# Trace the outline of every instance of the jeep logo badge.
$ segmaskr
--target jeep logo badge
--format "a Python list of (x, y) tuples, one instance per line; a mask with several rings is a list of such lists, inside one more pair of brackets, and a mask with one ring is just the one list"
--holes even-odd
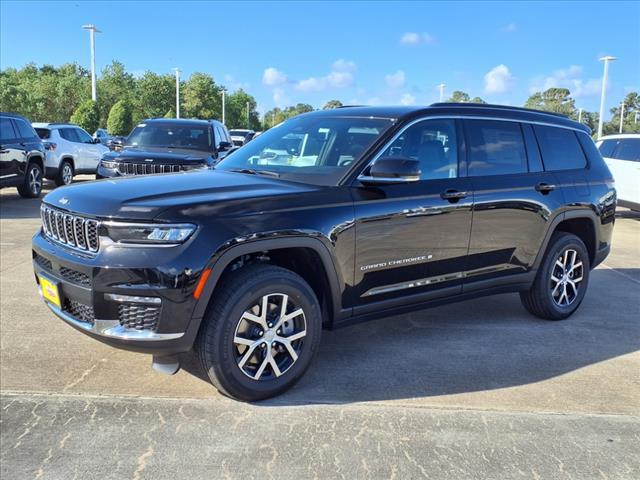
[(63, 205), (67, 205), (69, 202), (69, 200), (65, 197), (61, 197), (63, 198), (60, 198), (58, 202)]

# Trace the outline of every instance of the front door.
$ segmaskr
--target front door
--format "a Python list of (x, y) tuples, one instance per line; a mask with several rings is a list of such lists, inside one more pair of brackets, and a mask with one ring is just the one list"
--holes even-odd
[(25, 163), (24, 150), (20, 148), (18, 137), (19, 136), (11, 119), (7, 117), (0, 117), (0, 183), (5, 184), (9, 184), (17, 179), (21, 172), (19, 167)]
[(421, 180), (409, 183), (368, 186), (356, 182), (352, 189), (355, 207), (356, 231), (354, 288), (350, 299), (357, 313), (384, 307), (402, 298), (404, 303), (424, 300), (460, 292), (469, 243), (471, 224), (472, 193), (468, 180), (459, 176), (459, 153), (463, 148), (460, 126), (454, 119), (432, 120), (427, 119), (412, 124), (399, 134), (377, 157), (401, 156), (414, 158), (420, 162)]

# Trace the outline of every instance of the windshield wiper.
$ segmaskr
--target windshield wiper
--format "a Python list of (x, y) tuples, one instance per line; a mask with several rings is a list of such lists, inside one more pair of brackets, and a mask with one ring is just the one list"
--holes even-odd
[(281, 176), (277, 173), (272, 171), (264, 170), (258, 170), (247, 168), (233, 168), (235, 169), (231, 169), (228, 171), (239, 173), (249, 174), (256, 175), (260, 175), (276, 177), (276, 178)]

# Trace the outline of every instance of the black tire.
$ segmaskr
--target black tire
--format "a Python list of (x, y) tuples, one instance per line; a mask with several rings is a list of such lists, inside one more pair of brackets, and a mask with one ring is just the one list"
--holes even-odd
[[(559, 320), (566, 319), (576, 311), (582, 302), (588, 286), (590, 271), (590, 261), (587, 248), (580, 238), (573, 234), (562, 232), (555, 232), (552, 237), (538, 271), (534, 282), (530, 290), (519, 293), (523, 305), (530, 313), (540, 318), (548, 320)], [(568, 259), (565, 264), (571, 262), (572, 252), (576, 252), (577, 257), (574, 261), (574, 265), (583, 264), (569, 272), (561, 266), (563, 259)], [(577, 292), (570, 284), (576, 283)], [(564, 279), (564, 286), (562, 280), (556, 283), (555, 279)], [(563, 298), (563, 288), (568, 292)], [(578, 278), (582, 279), (576, 282)]]
[[(313, 290), (299, 275), (283, 268), (267, 264), (253, 264), (226, 275), (216, 290), (196, 341), (196, 350), (202, 366), (214, 386), (223, 394), (244, 401), (254, 401), (276, 396), (293, 386), (306, 371), (319, 347), (322, 325), (321, 309)], [(270, 299), (284, 298), (279, 294), (288, 296), (288, 306), (296, 311), (301, 308), (303, 313), (290, 322), (292, 330), (296, 322), (303, 322), (306, 336), (290, 344), (295, 345), (297, 360), (275, 339), (272, 344), (274, 348), (264, 346), (274, 338), (276, 318), (272, 322), (267, 332), (242, 318), (253, 307), (253, 312), (262, 315), (261, 299), (266, 296)], [(238, 335), (259, 343), (242, 368), (239, 364), (242, 357), (249, 352), (250, 346), (239, 345), (234, 342)], [(268, 355), (272, 355), (281, 375), (277, 377), (275, 370), (266, 359)], [(246, 371), (254, 367), (258, 380), (249, 377)], [(248, 329), (240, 334), (238, 328), (249, 325)], [(286, 362), (291, 362), (286, 369), (279, 370)], [(268, 303), (267, 311), (276, 306)], [(267, 365), (261, 372), (260, 367), (263, 362)], [(278, 307), (270, 310), (277, 313)], [(254, 333), (249, 336), (249, 329)]]
[(41, 195), (43, 180), (43, 171), (41, 166), (35, 162), (30, 162), (27, 167), (24, 178), (23, 183), (17, 187), (19, 195), (24, 198), (37, 198)]
[(57, 186), (62, 186), (71, 184), (73, 180), (74, 173), (74, 169), (72, 163), (68, 160), (63, 160), (60, 166), (57, 174), (54, 180)]

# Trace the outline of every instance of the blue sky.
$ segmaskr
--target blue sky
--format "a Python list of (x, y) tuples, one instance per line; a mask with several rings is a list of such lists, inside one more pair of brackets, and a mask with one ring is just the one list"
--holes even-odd
[(81, 29), (83, 23), (95, 23), (104, 33), (97, 36), (97, 59), (98, 71), (113, 59), (123, 62), (128, 70), (138, 74), (150, 70), (160, 73), (177, 66), (187, 75), (197, 71), (208, 73), (231, 90), (242, 86), (256, 97), (261, 111), (302, 101), (318, 107), (334, 97), (345, 103), (370, 104), (431, 103), (439, 99), (437, 84), (446, 83), (446, 94), (459, 89), (494, 103), (522, 105), (532, 90), (553, 86), (570, 87), (578, 107), (593, 111), (598, 110), (602, 64), (597, 59), (606, 53), (620, 58), (611, 65), (607, 107), (612, 107), (630, 90), (640, 90), (640, 3), (636, 2), (335, 2), (179, 2), (175, 1), (103, 2), (9, 2), (0, 2), (0, 67), (19, 67), (29, 62), (58, 65), (69, 61), (89, 66), (88, 33)]

